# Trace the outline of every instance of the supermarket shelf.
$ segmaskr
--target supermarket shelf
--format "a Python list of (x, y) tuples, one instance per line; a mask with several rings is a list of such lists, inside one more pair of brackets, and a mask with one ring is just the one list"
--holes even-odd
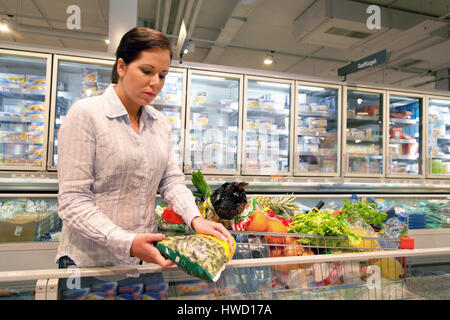
[(393, 160), (405, 160), (414, 161), (419, 160), (419, 156), (402, 155), (392, 155), (391, 158)]
[(389, 139), (389, 143), (404, 144), (415, 143), (418, 141), (415, 139)]
[(450, 155), (439, 155), (437, 156), (432, 156), (429, 158), (434, 159), (449, 160), (450, 160)]
[(274, 108), (252, 107), (248, 106), (250, 107), (247, 107), (247, 115), (252, 116), (256, 116), (260, 115), (267, 116), (284, 116), (289, 115), (289, 111), (288, 109)]
[(298, 133), (298, 136), (316, 137), (331, 138), (337, 139), (337, 135), (334, 133), (320, 133), (308, 132), (306, 133)]
[(218, 129), (223, 129), (231, 131), (236, 131), (237, 133), (237, 127), (235, 126), (230, 126), (212, 125), (199, 125), (197, 124), (191, 127), (192, 130), (199, 130)]
[(375, 116), (361, 115), (347, 115), (347, 119), (350, 120), (367, 121), (381, 121), (379, 116)]
[(190, 110), (196, 112), (202, 112), (206, 110), (204, 109), (212, 109), (210, 108), (218, 109), (216, 110), (224, 113), (229, 113), (238, 112), (238, 108), (236, 107), (231, 107), (221, 104), (216, 104), (204, 103), (206, 104), (202, 104), (198, 105), (194, 104), (190, 106)]
[(352, 158), (362, 158), (377, 159), (381, 160), (383, 157), (382, 155), (374, 154), (356, 154), (348, 153), (348, 156)]
[(380, 142), (381, 139), (382, 141), (382, 136), (363, 137), (361, 137), (347, 136), (347, 141), (350, 141), (358, 143), (358, 141), (361, 142)]
[(36, 145), (43, 145), (43, 141), (39, 142), (31, 141), (33, 140), (18, 139), (14, 140), (8, 139), (1, 139), (0, 137), (0, 144), (19, 144)]
[(320, 117), (330, 119), (335, 119), (336, 117), (336, 115), (335, 114), (331, 114), (327, 112), (322, 112), (318, 111), (316, 112), (308, 111), (310, 112), (303, 111), (302, 112), (298, 112), (298, 116), (301, 117)]
[(17, 88), (10, 88), (0, 87), (0, 96), (1, 96), (5, 98), (17, 98), (34, 100), (43, 101), (45, 100), (45, 95), (46, 95), (45, 91), (37, 90), (29, 90)]
[(450, 140), (450, 135), (430, 135), (431, 138), (446, 140)]
[(249, 133), (253, 134), (266, 135), (282, 135), (287, 136), (289, 135), (289, 131), (286, 129), (276, 129), (274, 130), (266, 128), (246, 128), (246, 132)]
[(319, 152), (310, 152), (300, 151), (296, 153), (301, 156), (309, 156), (326, 157), (330, 159), (328, 160), (334, 160), (336, 159), (336, 155), (330, 154), (322, 154)]
[(446, 120), (435, 119), (431, 119), (430, 118), (429, 123), (434, 124), (447, 124), (450, 122)]
[(417, 119), (406, 119), (394, 118), (390, 118), (389, 120), (392, 124), (396, 124), (413, 125), (418, 124), (419, 120)]
[(152, 101), (154, 102), (150, 105), (158, 109), (166, 108), (181, 109), (181, 104), (178, 104), (173, 102), (157, 101)]

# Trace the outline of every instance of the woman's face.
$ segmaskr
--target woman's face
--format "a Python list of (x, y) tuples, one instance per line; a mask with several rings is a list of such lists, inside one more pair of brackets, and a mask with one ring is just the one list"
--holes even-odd
[(169, 70), (170, 64), (170, 53), (167, 49), (154, 48), (153, 49), (145, 50), (141, 52), (137, 59), (126, 65), (122, 59), (118, 59), (117, 69), (120, 79), (118, 85), (118, 94), (125, 106), (136, 108), (141, 106), (150, 104), (152, 100), (156, 97), (164, 86), (165, 78)]

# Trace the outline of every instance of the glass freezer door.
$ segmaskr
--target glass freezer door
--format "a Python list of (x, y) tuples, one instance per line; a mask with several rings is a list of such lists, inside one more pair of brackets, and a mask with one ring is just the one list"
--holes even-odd
[(399, 93), (389, 93), (389, 127), (388, 134), (389, 138), (388, 151), (388, 176), (419, 177), (424, 175), (422, 156), (423, 152), (422, 138), (423, 136), (423, 97), (415, 96)]
[(58, 140), (57, 140), (59, 128), (73, 103), (79, 99), (102, 94), (110, 83), (111, 79), (111, 72), (114, 61), (83, 58), (76, 58), (60, 56), (55, 56), (54, 65), (54, 74), (53, 78), (55, 82), (52, 91), (52, 104), (50, 142), (50, 151), (51, 157), (47, 168), (56, 170), (57, 162), (57, 152)]
[(384, 92), (357, 88), (345, 88), (344, 108), (345, 124), (344, 132), (345, 136), (344, 141), (344, 168), (346, 176), (383, 176), (384, 172), (383, 159), (384, 161), (383, 133), (384, 129), (383, 118)]
[(19, 53), (14, 51), (0, 50), (0, 170), (44, 170), (46, 164), (47, 132), (49, 105), (49, 89), (51, 64), (50, 55), (30, 53)]
[(180, 166), (182, 166), (183, 142), (183, 137), (184, 135), (182, 130), (184, 122), (184, 111), (183, 107), (185, 94), (184, 95), (185, 81), (185, 71), (182, 69), (171, 68), (165, 80), (165, 84), (162, 90), (154, 100), (151, 105), (168, 117), (172, 127), (172, 140), (174, 152)]
[(290, 126), (291, 100), (293, 95), (292, 91), (294, 86), (292, 81), (270, 80), (266, 78), (260, 78), (248, 77), (245, 95), (246, 105), (244, 115), (244, 146), (243, 173), (247, 174), (270, 175), (287, 175), (291, 173), (290, 160), (290, 142), (289, 144)]
[(240, 103), (240, 95), (242, 91), (242, 76), (224, 73), (215, 73), (189, 70), (188, 97), (188, 107), (185, 150), (185, 171), (190, 172), (199, 169), (206, 173), (217, 174), (239, 174), (238, 162), (240, 121), (239, 107)]
[(339, 148), (339, 141), (338, 137), (340, 130), (338, 115), (339, 111), (340, 91), (339, 87), (326, 87), (308, 84), (297, 84), (297, 120), (296, 131), (297, 142), (295, 145), (295, 167), (294, 171), (295, 175), (322, 175), (335, 176), (339, 174), (340, 163), (337, 156)]
[(450, 177), (450, 98), (430, 97), (428, 100), (428, 162), (429, 160), (428, 169), (428, 176), (433, 177)]

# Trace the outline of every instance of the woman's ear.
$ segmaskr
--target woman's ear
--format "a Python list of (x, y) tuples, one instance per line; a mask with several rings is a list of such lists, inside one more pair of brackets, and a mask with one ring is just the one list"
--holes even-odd
[(126, 67), (127, 67), (123, 59), (121, 58), (120, 57), (117, 61), (117, 67), (116, 65), (117, 70), (117, 73), (121, 79), (125, 74), (126, 72)]

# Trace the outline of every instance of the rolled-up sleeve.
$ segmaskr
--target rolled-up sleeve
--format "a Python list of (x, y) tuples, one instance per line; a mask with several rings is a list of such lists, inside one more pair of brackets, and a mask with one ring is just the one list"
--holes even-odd
[(58, 137), (58, 171), (59, 191), (58, 195), (59, 207), (58, 214), (66, 225), (84, 237), (104, 246), (125, 263), (132, 262), (136, 259), (130, 256), (131, 245), (136, 234), (125, 230), (113, 223), (109, 217), (104, 214), (96, 204), (95, 196), (91, 189), (94, 181), (94, 174), (96, 143), (95, 126), (88, 111), (76, 102), (71, 108), (59, 130)]
[(191, 227), (191, 223), (194, 218), (201, 215), (196, 205), (194, 196), (185, 183), (185, 174), (182, 172), (176, 159), (171, 141), (171, 134), (170, 130), (168, 134), (169, 138), (168, 144), (170, 149), (168, 163), (159, 185), (158, 191), (166, 202), (180, 215), (188, 226)]

